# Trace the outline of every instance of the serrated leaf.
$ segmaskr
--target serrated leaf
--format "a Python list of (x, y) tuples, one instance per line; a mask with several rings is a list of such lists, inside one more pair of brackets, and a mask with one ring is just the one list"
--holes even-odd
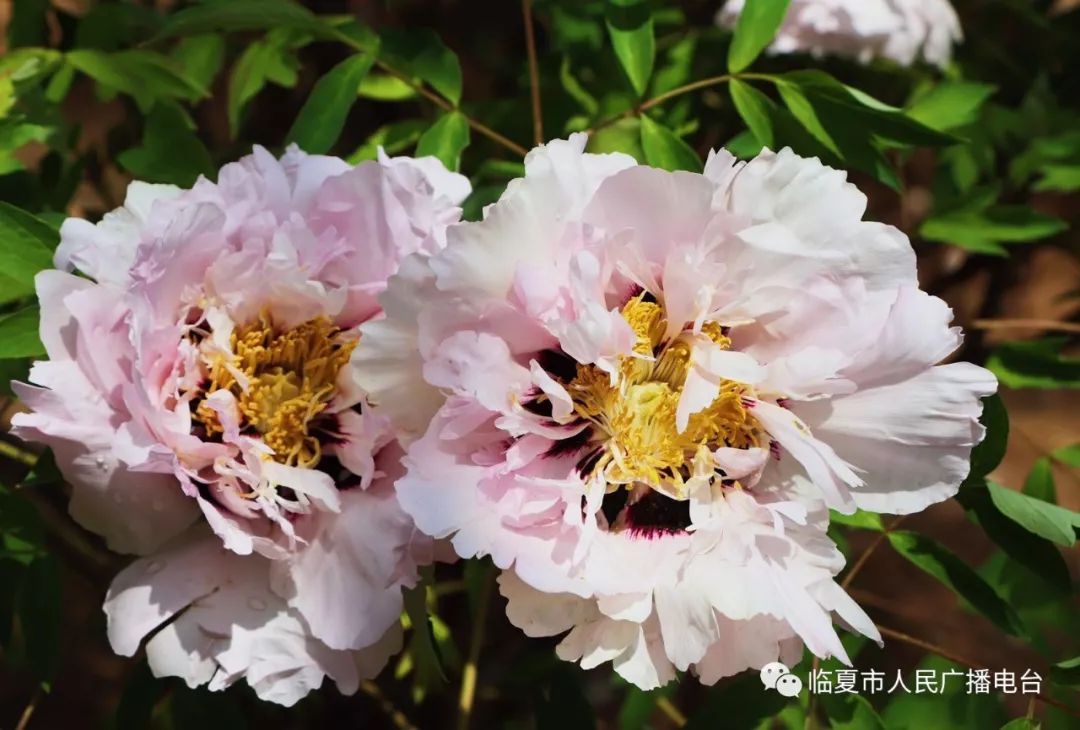
[(605, 7), (605, 18), (609, 36), (616, 56), (622, 68), (638, 96), (643, 96), (648, 86), (655, 60), (655, 44), (653, 20), (649, 3), (645, 0), (607, 0)]
[(671, 131), (646, 115), (642, 115), (640, 131), (641, 135), (641, 143), (647, 163), (652, 166), (667, 170), (687, 170), (698, 172), (703, 168), (697, 153)]
[(945, 547), (925, 536), (911, 531), (893, 531), (888, 533), (888, 539), (896, 551), (915, 565), (950, 588), (981, 614), (1007, 633), (1018, 636), (1023, 635), (1024, 630), (1016, 613), (994, 590), (982, 577)]
[(227, 2), (206, 3), (188, 7), (170, 15), (155, 40), (214, 32), (265, 30), (277, 28), (289, 28), (327, 37), (334, 37), (333, 30), (303, 6), (290, 0), (227, 0)]
[(465, 117), (459, 112), (454, 111), (444, 115), (421, 136), (417, 144), (416, 157), (434, 156), (441, 160), (448, 169), (456, 171), (459, 166), (461, 153), (468, 146), (470, 139), (470, 135), (468, 123)]
[(455, 106), (460, 105), (462, 90), (462, 77), (460, 63), (455, 53), (448, 48), (434, 31), (423, 29), (388, 29), (383, 33), (379, 56), (393, 67), (407, 75), (421, 79), (445, 97)]
[(988, 483), (989, 493), (995, 505), (1005, 515), (1029, 531), (1063, 547), (1072, 547), (1076, 541), (1075, 531), (1080, 525), (1080, 513), (1040, 500), (1018, 491), (991, 482)]
[(982, 399), (982, 412), (979, 420), (986, 430), (985, 438), (973, 449), (970, 460), (971, 466), (968, 479), (979, 479), (990, 473), (1001, 463), (1006, 451), (1010, 428), (1007, 410), (999, 394), (994, 394)]
[(45, 355), (45, 349), (40, 340), (38, 332), (40, 316), (38, 305), (34, 304), (13, 313), (0, 317), (0, 358), (8, 359), (36, 357)]
[(323, 154), (329, 151), (337, 141), (345, 125), (348, 114), (355, 102), (360, 84), (370, 69), (375, 59), (374, 54), (362, 53), (351, 56), (337, 65), (317, 82), (286, 137), (287, 142), (297, 143), (305, 152), (312, 154)]
[(1014, 388), (1042, 388), (1051, 389), (1080, 387), (1080, 358), (1066, 358), (1060, 354), (1066, 340), (1061, 337), (1048, 337), (1040, 340), (1004, 343), (993, 352), (986, 365), (1004, 385)]
[(773, 40), (787, 12), (791, 0), (747, 0), (737, 20), (732, 41), (728, 53), (728, 69), (730, 73), (739, 73), (748, 67)]
[(738, 79), (732, 79), (729, 83), (729, 90), (736, 109), (743, 120), (759, 142), (764, 146), (772, 148), (775, 144), (775, 140), (770, 110), (772, 103), (767, 96), (749, 84)]
[(980, 109), (995, 92), (997, 87), (986, 84), (964, 81), (943, 81), (915, 99), (907, 108), (907, 116), (933, 129), (940, 131), (949, 131), (972, 124), (978, 119)]

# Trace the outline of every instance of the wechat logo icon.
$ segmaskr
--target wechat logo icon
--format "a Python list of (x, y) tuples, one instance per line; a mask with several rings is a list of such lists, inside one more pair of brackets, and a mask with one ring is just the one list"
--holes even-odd
[(774, 689), (783, 696), (791, 698), (797, 697), (802, 690), (803, 684), (799, 677), (791, 673), (788, 667), (780, 662), (771, 662), (760, 669), (760, 678), (766, 689)]

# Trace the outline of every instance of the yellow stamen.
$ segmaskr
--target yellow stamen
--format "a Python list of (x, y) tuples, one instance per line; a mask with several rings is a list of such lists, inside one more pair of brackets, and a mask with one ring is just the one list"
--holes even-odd
[[(633, 355), (621, 358), (619, 364), (619, 382), (612, 386), (609, 375), (592, 365), (578, 365), (576, 377), (566, 386), (578, 415), (592, 422), (606, 442), (608, 453), (597, 462), (609, 484), (630, 485), (639, 481), (680, 495), (691, 472), (690, 465), (703, 448), (712, 449), (722, 446), (745, 448), (759, 445), (758, 428), (741, 401), (747, 387), (733, 381), (723, 381), (718, 396), (708, 407), (690, 416), (688, 426), (681, 434), (676, 427), (676, 411), (690, 364), (691, 347), (685, 335), (663, 344), (666, 324), (661, 306), (640, 296), (628, 301), (621, 313), (638, 336)], [(730, 341), (715, 323), (706, 323), (701, 332), (721, 346), (730, 347)]]
[[(262, 316), (258, 321), (234, 330), (231, 339), (231, 358), (219, 353), (210, 357), (208, 362), (210, 382), (205, 391), (207, 395), (219, 390), (227, 390), (235, 396), (245, 423), (263, 436), (264, 441), (274, 452), (273, 459), (284, 464), (311, 468), (322, 458), (319, 440), (309, 433), (309, 425), (328, 405), (334, 396), (338, 372), (348, 361), (356, 342), (356, 338), (349, 338), (326, 317), (319, 317), (280, 333), (276, 332), (268, 317)], [(194, 420), (202, 424), (210, 435), (223, 432), (217, 414), (204, 400), (194, 412)], [(236, 372), (244, 376), (238, 380)]]

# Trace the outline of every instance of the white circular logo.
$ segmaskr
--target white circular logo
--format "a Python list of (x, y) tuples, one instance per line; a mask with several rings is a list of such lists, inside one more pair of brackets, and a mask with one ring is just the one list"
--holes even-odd
[(760, 677), (763, 684), (767, 689), (773, 689), (777, 687), (777, 682), (782, 676), (790, 674), (789, 668), (781, 662), (772, 662), (762, 667), (760, 671)]

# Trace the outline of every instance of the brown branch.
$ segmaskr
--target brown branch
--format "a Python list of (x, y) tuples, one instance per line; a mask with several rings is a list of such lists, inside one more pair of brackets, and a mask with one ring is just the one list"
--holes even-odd
[(900, 516), (891, 524), (886, 526), (866, 550), (862, 553), (842, 580), (839, 587), (846, 590), (853, 580), (856, 575), (860, 572), (876, 549), (884, 542), (890, 532), (898, 527), (906, 518), (906, 516)]
[[(878, 625), (879, 632), (883, 635), (917, 647), (961, 665), (976, 669), (988, 669), (986, 665), (967, 658), (945, 648), (936, 645), (930, 642), (907, 634), (891, 628)], [(1080, 712), (1064, 703), (1040, 693), (1031, 695), (1044, 703), (1058, 708), (1074, 716), (1080, 717)]]
[(438, 94), (417, 83), (406, 74), (380, 60), (375, 62), (379, 68), (403, 82), (422, 96), (443, 110), (449, 112), (458, 112), (464, 117), (470, 127), (504, 148), (523, 157), (527, 154), (528, 150), (463, 112), (455, 105)]
[(1080, 323), (1033, 318), (1019, 318), (1015, 319), (977, 319), (970, 325), (974, 329), (989, 330), (1012, 329), (1026, 329), (1052, 331), (1069, 333), (1080, 334)]
[(532, 15), (532, 0), (522, 0), (522, 10), (526, 41), (532, 106), (534, 141), (535, 145), (541, 145), (544, 141), (540, 87), (534, 25)]
[[(701, 89), (725, 83), (737, 77), (725, 74), (725, 75), (711, 77), (693, 82), (676, 88), (645, 101), (619, 114), (614, 115), (599, 122), (588, 131), (590, 134), (631, 116), (638, 116), (652, 108), (672, 98)], [(752, 78), (754, 75), (740, 75), (744, 78)]]

